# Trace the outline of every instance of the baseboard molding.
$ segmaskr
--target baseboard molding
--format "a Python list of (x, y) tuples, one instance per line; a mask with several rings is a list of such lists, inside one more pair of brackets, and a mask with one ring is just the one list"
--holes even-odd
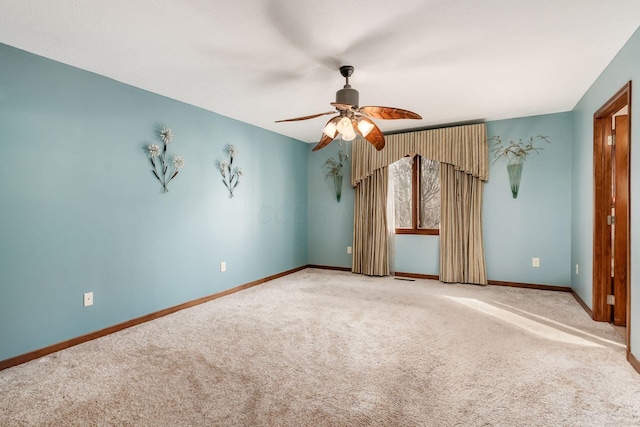
[(418, 274), (414, 273), (399, 272), (395, 272), (394, 275), (398, 277), (402, 277), (418, 279), (435, 280), (439, 280), (439, 276), (437, 275)]
[(631, 352), (627, 352), (627, 359), (628, 361), (637, 372), (640, 373), (640, 360), (634, 356)]
[(572, 289), (571, 292), (574, 297), (578, 303), (579, 303), (589, 316), (589, 317), (593, 319), (593, 312), (588, 306), (576, 292)]
[(557, 286), (553, 285), (535, 284), (514, 282), (500, 281), (492, 280), (488, 280), (488, 285), (501, 286), (512, 287), (533, 289), (550, 291), (571, 292), (573, 290), (569, 287)]
[(309, 264), (305, 267), (310, 268), (323, 269), (340, 271), (344, 271), (351, 272), (353, 268), (349, 267), (345, 267), (329, 266), (321, 265)]
[[(489, 285), (513, 287), (533, 289), (553, 291), (572, 292), (572, 289), (568, 287), (556, 286), (539, 284), (535, 284), (514, 282), (490, 280), (488, 282)], [(399, 272), (395, 272), (394, 275), (399, 277), (403, 277), (419, 279), (435, 280), (439, 280), (439, 276), (437, 275), (418, 274), (414, 273)]]
[(187, 302), (152, 313), (96, 331), (37, 350), (7, 359), (0, 361), (0, 371), (5, 369), (31, 361), (55, 352), (81, 344), (131, 327), (157, 319), (184, 309), (190, 308), (255, 286), (302, 270), (308, 267), (307, 265), (296, 268), (247, 283), (233, 288)]

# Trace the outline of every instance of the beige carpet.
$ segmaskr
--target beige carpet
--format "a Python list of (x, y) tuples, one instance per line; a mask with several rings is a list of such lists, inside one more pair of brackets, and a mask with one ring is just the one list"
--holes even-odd
[(0, 372), (0, 425), (128, 425), (399, 426), (640, 426), (640, 377), (625, 360), (625, 350), (620, 337), (610, 325), (592, 322), (570, 294), (490, 286), (450, 285), (428, 280), (401, 281), (390, 278), (372, 278), (341, 272), (307, 269), (289, 276)]

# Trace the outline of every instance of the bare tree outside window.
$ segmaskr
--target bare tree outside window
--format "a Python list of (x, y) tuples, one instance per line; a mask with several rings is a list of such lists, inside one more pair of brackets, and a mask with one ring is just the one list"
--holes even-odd
[(412, 172), (413, 158), (405, 157), (389, 165), (392, 177), (394, 196), (395, 228), (412, 228)]
[[(439, 234), (440, 220), (440, 193), (439, 162), (415, 156), (414, 158), (405, 157), (390, 165), (390, 172), (394, 193), (394, 204), (396, 232), (414, 234)], [(418, 206), (413, 207), (414, 201)]]
[(425, 159), (421, 159), (420, 182), (420, 220), (419, 228), (428, 229), (440, 229), (440, 165), (437, 161)]

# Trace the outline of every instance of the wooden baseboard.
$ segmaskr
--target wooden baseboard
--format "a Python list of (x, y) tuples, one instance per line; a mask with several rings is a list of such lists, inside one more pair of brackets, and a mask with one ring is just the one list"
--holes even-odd
[(627, 353), (627, 359), (628, 361), (637, 372), (640, 373), (640, 360), (633, 355), (629, 350)]
[(576, 300), (582, 307), (593, 320), (593, 312), (577, 293), (572, 289), (571, 292), (574, 297)]
[[(502, 286), (515, 287), (533, 289), (553, 291), (572, 292), (571, 288), (567, 287), (547, 285), (540, 284), (536, 284), (513, 282), (489, 280), (488, 285)], [(414, 273), (399, 272), (395, 272), (394, 275), (399, 277), (403, 277), (419, 279), (435, 280), (439, 280), (439, 276), (437, 275), (418, 274)]]
[(328, 266), (322, 265), (308, 264), (307, 267), (310, 268), (323, 269), (341, 271), (345, 271), (350, 272), (352, 271), (351, 267), (346, 267)]
[(193, 300), (124, 322), (68, 340), (37, 350), (7, 359), (0, 361), (0, 371), (8, 368), (28, 362), (58, 351), (105, 336), (140, 324), (148, 322), (184, 309), (208, 302), (252, 287), (296, 272), (307, 268), (306, 265), (260, 279), (214, 294)]
[(492, 280), (488, 280), (488, 285), (513, 287), (524, 288), (542, 290), (553, 291), (568, 292), (572, 292), (570, 287), (557, 286), (553, 285), (535, 284), (514, 282), (500, 281)]
[(435, 280), (439, 280), (439, 276), (437, 275), (417, 274), (417, 273), (395, 272), (394, 275), (398, 277), (404, 277), (418, 279)]

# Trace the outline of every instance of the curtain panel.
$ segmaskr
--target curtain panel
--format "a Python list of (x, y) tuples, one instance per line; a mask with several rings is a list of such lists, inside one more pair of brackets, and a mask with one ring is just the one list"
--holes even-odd
[(453, 166), (442, 162), (440, 170), (441, 196), (441, 217), (439, 278), (442, 282), (453, 283), (468, 283), (486, 285), (487, 280), (482, 231), (482, 204), (484, 181), (458, 170)]
[(389, 249), (389, 233), (387, 215), (388, 167), (378, 169), (356, 187), (354, 199), (354, 226), (353, 259), (352, 272), (373, 276), (385, 276), (390, 274)]
[(485, 284), (487, 279), (482, 234), (482, 202), (484, 182), (488, 180), (489, 170), (488, 144), (485, 124), (468, 125), (403, 133), (385, 136), (386, 144), (384, 150), (378, 151), (366, 140), (358, 138), (352, 143), (352, 159), (351, 182), (356, 191), (354, 218), (354, 251), (353, 272), (371, 275), (389, 275), (389, 248), (388, 221), (386, 213), (386, 200), (388, 192), (388, 183), (381, 177), (388, 176), (388, 165), (408, 155), (418, 154), (425, 158), (441, 162), (441, 218), (440, 241), (440, 281)]

